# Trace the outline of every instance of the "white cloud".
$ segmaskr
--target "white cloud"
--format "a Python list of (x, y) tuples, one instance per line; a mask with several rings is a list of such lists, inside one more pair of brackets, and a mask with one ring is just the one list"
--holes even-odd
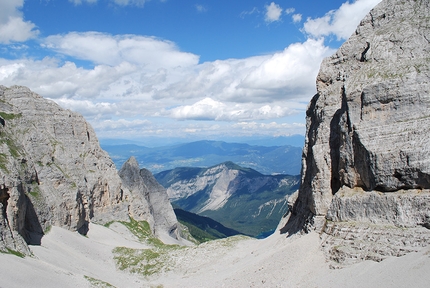
[(282, 51), (273, 54), (240, 59), (219, 60), (212, 62), (207, 62), (197, 66), (186, 74), (182, 75), (181, 80), (171, 84), (163, 90), (156, 92), (156, 98), (172, 97), (174, 94), (176, 99), (187, 99), (200, 98), (204, 95), (218, 101), (240, 103), (268, 103), (279, 100), (298, 99), (307, 99), (315, 93), (315, 79), (321, 62), (324, 57), (331, 55), (334, 51), (325, 46), (322, 40), (309, 40), (303, 43), (292, 44)]
[(293, 14), (292, 17), (293, 22), (296, 23), (303, 21), (302, 20), (302, 14)]
[[(132, 6), (143, 7), (146, 2), (150, 0), (110, 0), (110, 2), (112, 2), (120, 6)], [(97, 3), (98, 0), (70, 0), (68, 1), (76, 5), (80, 5), (84, 3), (87, 3), (92, 4)]]
[(307, 79), (315, 79), (319, 69), (319, 66), (323, 58), (335, 52), (324, 45), (323, 39), (317, 40), (310, 39), (303, 43), (295, 43), (290, 45), (281, 52), (276, 53), (264, 61), (255, 69), (251, 70), (239, 86), (248, 89), (259, 90), (263, 89), (270, 94), (278, 94), (278, 97), (285, 97), (289, 94), (289, 98), (298, 97), (303, 97), (304, 94), (312, 93), (315, 84)]
[(202, 13), (207, 11), (207, 8), (204, 6), (200, 4), (196, 4), (195, 7), (197, 11), (197, 12)]
[(76, 5), (80, 5), (84, 2), (86, 2), (92, 4), (97, 2), (97, 0), (69, 0), (69, 2), (71, 2)]
[(339, 9), (330, 11), (320, 18), (310, 19), (309, 17), (304, 24), (304, 31), (311, 36), (318, 38), (332, 34), (336, 35), (338, 40), (343, 39), (348, 39), (355, 30), (358, 24), (371, 9), (378, 4), (382, 0), (357, 0), (352, 3), (347, 2), (343, 3)]
[(256, 7), (253, 7), (253, 9), (248, 11), (245, 11), (241, 12), (240, 17), (243, 18), (248, 15), (256, 14), (260, 14), (260, 10)]
[(273, 2), (271, 2), (270, 5), (267, 5), (265, 6), (266, 10), (265, 17), (265, 21), (270, 23), (273, 22), (278, 21), (280, 20), (283, 9), (277, 4), (276, 4)]
[(24, 0), (9, 0), (5, 1), (0, 1), (0, 43), (4, 44), (8, 44), (12, 42), (22, 42), (35, 37), (40, 33), (36, 28), (36, 25), (29, 21), (24, 21), (22, 13), (20, 10), (23, 6)]
[(132, 35), (113, 35), (97, 32), (86, 32), (82, 33), (72, 32), (65, 35), (56, 35), (47, 37), (44, 42), (44, 47), (79, 59), (88, 60), (98, 64), (103, 64), (113, 66), (118, 65), (124, 61), (138, 65), (146, 66), (149, 69), (185, 67), (198, 63), (199, 57), (191, 53), (181, 52), (173, 42), (152, 37)]
[(105, 120), (98, 122), (97, 126), (94, 128), (99, 129), (107, 130), (128, 129), (132, 129), (151, 126), (149, 125), (153, 124), (150, 121), (146, 120), (134, 119), (136, 120), (128, 120), (122, 119), (114, 120), (108, 119), (110, 120)]
[[(219, 121), (239, 121), (278, 119), (305, 110), (307, 102), (315, 92), (315, 79), (321, 60), (333, 52), (323, 45), (323, 40), (309, 40), (304, 43), (296, 43), (277, 53), (241, 59), (220, 60), (198, 64), (196, 56), (179, 51), (174, 44), (163, 42), (155, 44), (165, 48), (157, 51), (148, 50), (153, 56), (143, 61), (139, 57), (124, 52), (136, 50), (157, 39), (128, 36), (114, 36), (96, 33), (72, 33), (62, 36), (51, 36), (45, 45), (72, 56), (76, 54), (81, 58), (100, 63), (91, 68), (78, 67), (74, 62), (63, 62), (53, 58), (47, 58), (37, 61), (28, 59), (16, 60), (8, 60), (0, 59), (0, 80), (3, 85), (25, 85), (43, 96), (53, 99), (64, 107), (82, 113), (94, 126), (102, 120), (118, 118), (128, 119), (132, 117), (166, 119), (170, 118), (179, 120), (192, 119)], [(97, 41), (103, 43), (109, 49), (97, 48)], [(172, 59), (172, 63), (160, 62), (159, 58)], [(178, 68), (177, 66), (182, 60), (185, 64)], [(179, 55), (183, 55), (184, 59), (176, 60)], [(91, 46), (99, 50), (95, 52), (91, 51)]]
[(261, 120), (279, 118), (296, 113), (298, 112), (292, 109), (287, 106), (273, 105), (266, 104), (266, 105), (239, 104), (230, 103), (226, 104), (209, 98), (206, 98), (191, 105), (186, 105), (175, 108), (165, 112), (173, 118), (180, 120), (201, 120), (224, 121), (230, 121)]
[(126, 6), (130, 5), (139, 7), (143, 7), (146, 1), (148, 0), (111, 0), (116, 4), (122, 6)]
[(295, 12), (295, 8), (287, 8), (285, 11), (286, 14), (291, 14)]

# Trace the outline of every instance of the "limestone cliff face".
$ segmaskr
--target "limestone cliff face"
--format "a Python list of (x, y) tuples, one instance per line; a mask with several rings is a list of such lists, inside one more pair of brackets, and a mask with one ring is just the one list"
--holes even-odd
[(134, 217), (148, 221), (153, 231), (154, 235), (159, 236), (164, 233), (175, 239), (179, 239), (179, 226), (174, 212), (168, 197), (166, 189), (158, 183), (150, 171), (146, 169), (140, 169), (135, 157), (132, 157), (124, 163), (119, 173), (125, 187), (129, 189), (132, 193), (132, 199), (130, 199), (130, 210)]
[[(94, 131), (81, 115), (68, 110), (63, 109), (53, 102), (45, 99), (24, 87), (0, 87), (0, 209), (0, 250), (10, 249), (28, 253), (26, 243), (39, 244), (44, 231), (53, 225), (86, 234), (89, 222), (104, 223), (114, 220), (128, 221), (130, 215), (137, 220), (147, 220), (144, 216), (129, 208), (135, 195), (122, 185), (122, 182), (112, 161), (106, 152), (101, 149)], [(138, 199), (132, 205), (139, 205)]]
[(323, 232), (334, 222), (357, 221), (362, 223), (387, 224), (402, 227), (430, 226), (430, 118), (430, 1), (415, 1), (385, 0), (372, 10), (362, 21), (355, 32), (334, 55), (323, 61), (317, 80), (317, 93), (310, 102), (307, 113), (307, 132), (302, 163), (302, 185), (288, 222), (282, 231), (292, 233), (300, 230), (316, 229)]

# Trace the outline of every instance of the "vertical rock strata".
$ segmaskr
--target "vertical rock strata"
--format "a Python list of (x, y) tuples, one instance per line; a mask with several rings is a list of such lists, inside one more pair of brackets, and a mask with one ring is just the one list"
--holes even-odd
[(102, 224), (112, 221), (128, 221), (130, 216), (138, 220), (148, 220), (150, 211), (138, 213), (130, 208), (133, 199), (133, 205), (148, 206), (145, 199), (137, 196), (124, 187), (115, 167), (107, 153), (101, 149), (94, 131), (81, 115), (64, 109), (32, 92), (28, 88), (15, 86), (8, 88), (0, 85), (0, 209), (0, 251), (12, 250), (29, 253), (26, 243), (39, 244), (44, 231), (53, 225), (86, 234), (89, 228), (89, 221)]
[[(415, 229), (430, 228), (430, 53), (430, 2), (420, 0), (384, 0), (363, 19), (355, 32), (334, 55), (324, 60), (317, 78), (317, 93), (310, 102), (307, 112), (307, 132), (302, 163), (302, 184), (296, 201), (293, 205), (287, 224), (281, 231), (290, 233), (312, 229), (329, 234), (346, 223), (367, 223)], [(420, 241), (427, 246), (430, 240)]]
[(173, 238), (178, 239), (179, 235), (178, 223), (165, 188), (159, 184), (150, 171), (146, 169), (140, 169), (135, 157), (131, 157), (128, 161), (125, 162), (119, 173), (124, 186), (132, 192), (132, 199), (130, 199), (130, 212), (137, 218), (146, 220), (152, 228), (154, 235), (163, 238), (163, 232), (164, 233)]

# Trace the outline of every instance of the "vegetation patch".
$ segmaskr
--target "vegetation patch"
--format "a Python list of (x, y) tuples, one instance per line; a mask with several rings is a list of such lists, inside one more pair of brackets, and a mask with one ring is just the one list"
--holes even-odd
[(110, 287), (116, 287), (109, 283), (92, 277), (85, 275), (84, 274), (84, 278), (88, 281), (89, 281), (92, 287), (103, 287), (101, 288)]
[(5, 154), (1, 153), (0, 154), (0, 169), (8, 173), (9, 173), (9, 171), (6, 166), (7, 162), (7, 156)]
[(16, 118), (18, 118), (22, 116), (22, 114), (16, 114), (10, 113), (0, 112), (0, 117), (1, 117), (5, 120), (12, 120)]
[[(169, 245), (165, 244), (159, 239), (154, 237), (151, 231), (149, 223), (145, 221), (137, 221), (132, 218), (131, 217), (129, 222), (121, 221), (120, 223), (127, 227), (142, 243), (148, 244), (151, 247), (147, 249), (136, 249), (124, 247), (117, 247), (113, 249), (114, 259), (118, 268), (121, 270), (125, 270), (134, 273), (149, 276), (164, 271), (168, 270), (169, 256), (169, 252), (183, 248), (178, 245)], [(105, 225), (110, 225), (113, 223), (106, 223)]]
[(25, 254), (21, 253), (21, 252), (13, 250), (9, 248), (6, 248), (6, 251), (4, 251), (0, 250), (0, 253), (7, 254), (11, 254), (17, 256), (21, 258), (24, 258), (25, 256)]
[(160, 253), (152, 249), (135, 249), (123, 247), (116, 247), (113, 251), (114, 255), (114, 259), (117, 263), (117, 267), (121, 270), (126, 270), (132, 273), (140, 274), (146, 276), (161, 272), (161, 271), (166, 264), (167, 256), (165, 253)]

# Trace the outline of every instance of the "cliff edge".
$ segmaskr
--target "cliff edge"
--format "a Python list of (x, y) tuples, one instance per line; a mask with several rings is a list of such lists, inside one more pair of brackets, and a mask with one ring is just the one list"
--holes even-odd
[[(51, 226), (57, 226), (84, 234), (88, 232), (90, 222), (104, 224), (113, 221), (128, 221), (130, 217), (151, 222), (154, 232), (158, 229), (167, 229), (171, 236), (178, 237), (175, 232), (177, 221), (171, 217), (166, 227), (164, 217), (155, 215), (146, 202), (146, 198), (138, 195), (156, 189), (148, 183), (145, 191), (131, 190), (124, 186), (112, 161), (106, 152), (101, 149), (94, 131), (80, 114), (62, 108), (53, 102), (45, 99), (25, 87), (14, 86), (9, 88), (0, 85), (0, 251), (16, 251), (29, 255), (27, 244), (40, 244), (41, 238)], [(146, 211), (137, 211), (134, 207), (147, 207)], [(174, 217), (172, 208), (169, 202), (164, 210), (169, 209)], [(164, 223), (161, 227), (157, 222)]]
[(307, 112), (307, 129), (302, 161), (302, 176), (301, 187), (281, 232), (291, 234), (301, 231), (318, 230), (323, 240), (323, 246), (331, 259), (341, 262), (348, 262), (366, 259), (381, 260), (387, 255), (401, 255), (415, 247), (429, 245), (430, 239), (430, 140), (430, 1), (416, 1), (384, 0), (363, 19), (355, 32), (334, 55), (324, 60), (317, 78), (317, 93), (310, 102)]

